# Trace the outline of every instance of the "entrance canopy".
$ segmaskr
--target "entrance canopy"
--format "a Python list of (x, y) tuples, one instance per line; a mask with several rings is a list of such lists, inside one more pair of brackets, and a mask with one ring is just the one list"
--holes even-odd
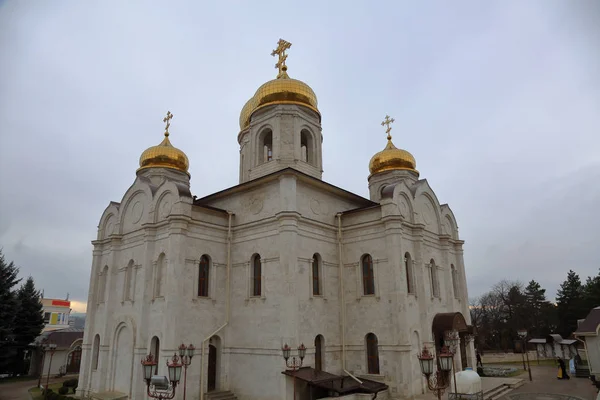
[(362, 378), (360, 378), (362, 385), (351, 377), (347, 376), (339, 376), (323, 371), (318, 371), (311, 367), (303, 367), (295, 371), (287, 370), (282, 372), (282, 374), (304, 381), (310, 386), (334, 392), (340, 395), (355, 393), (365, 393), (374, 394), (388, 389), (388, 386), (382, 383)]
[(453, 330), (460, 332), (468, 332), (468, 327), (464, 317), (461, 312), (452, 312), (450, 313), (440, 313), (436, 314), (433, 320), (432, 325), (432, 329), (434, 333), (442, 333), (446, 331)]

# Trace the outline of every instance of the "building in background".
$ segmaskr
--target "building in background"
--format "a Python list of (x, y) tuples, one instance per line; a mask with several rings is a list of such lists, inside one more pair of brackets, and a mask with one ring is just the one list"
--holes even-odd
[(45, 327), (42, 332), (52, 331), (55, 330), (69, 328), (69, 319), (71, 311), (71, 302), (68, 300), (42, 298), (43, 311)]
[[(39, 336), (35, 340), (30, 346), (31, 352), (31, 357), (29, 371), (29, 375), (34, 376), (39, 376), (40, 371), (44, 377), (50, 372), (50, 377), (67, 374), (76, 374), (79, 372), (82, 352), (82, 345), (84, 330), (79, 328), (66, 328), (68, 329), (50, 330), (44, 332)], [(54, 344), (57, 346), (50, 362), (50, 351), (44, 351), (43, 344)]]

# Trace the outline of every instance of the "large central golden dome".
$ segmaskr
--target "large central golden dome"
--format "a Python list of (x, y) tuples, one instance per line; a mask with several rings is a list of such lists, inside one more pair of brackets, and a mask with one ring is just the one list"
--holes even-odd
[(277, 78), (267, 82), (260, 86), (252, 98), (250, 98), (241, 110), (239, 123), (241, 131), (245, 129), (249, 126), (251, 117), (254, 112), (264, 107), (277, 104), (297, 104), (309, 108), (318, 114), (320, 119), (320, 114), (316, 95), (310, 86), (299, 80), (293, 79), (288, 76), (285, 61), (287, 57), (284, 51), (291, 47), (291, 43), (284, 41), (280, 39), (277, 49), (273, 51), (272, 55), (279, 55), (279, 60), (275, 67), (279, 69)]

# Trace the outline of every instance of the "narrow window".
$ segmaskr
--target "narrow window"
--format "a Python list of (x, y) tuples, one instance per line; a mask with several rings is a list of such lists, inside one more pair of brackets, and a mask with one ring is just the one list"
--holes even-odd
[[(158, 361), (160, 356), (160, 341), (158, 337), (154, 336), (151, 341), (150, 352), (154, 357), (155, 361)], [(157, 363), (154, 374), (158, 374), (158, 363)]]
[(103, 303), (105, 300), (105, 295), (107, 282), (108, 274), (108, 266), (105, 266), (99, 278), (98, 292), (97, 297), (98, 295), (98, 303)]
[(261, 278), (262, 272), (261, 259), (260, 255), (256, 254), (253, 259), (252, 266), (252, 296), (261, 296)]
[(99, 355), (100, 337), (97, 333), (94, 338), (92, 353), (92, 365), (94, 370), (98, 369)]
[(431, 283), (432, 293), (433, 297), (439, 297), (439, 289), (437, 275), (437, 268), (434, 260), (432, 258), (430, 261), (430, 271)]
[(379, 374), (380, 372), (379, 368), (378, 345), (378, 339), (372, 332), (366, 335), (367, 358), (368, 364), (368, 374)]
[(200, 258), (199, 269), (198, 292), (198, 296), (203, 297), (209, 297), (209, 272), (210, 262), (208, 256), (204, 255)]
[(320, 371), (324, 370), (323, 369), (324, 339), (322, 335), (317, 335), (315, 338), (315, 370)]
[(318, 296), (322, 295), (321, 285), (320, 272), (320, 262), (318, 254), (314, 254), (312, 261), (312, 275), (313, 295)]
[(272, 132), (271, 130), (267, 130), (263, 135), (262, 144), (263, 154), (262, 163), (270, 161), (273, 159), (273, 137)]
[(304, 129), (301, 132), (301, 160), (310, 164), (314, 165), (312, 146), (313, 148), (312, 135), (308, 130)]
[(404, 257), (406, 278), (407, 288), (408, 293), (414, 293), (414, 287), (412, 271), (412, 260), (410, 254), (407, 252)]
[(373, 265), (373, 261), (371, 256), (367, 254), (367, 255), (363, 256), (362, 261), (363, 288), (364, 295), (371, 295), (375, 294), (374, 274)]
[(131, 290), (132, 280), (133, 264), (133, 260), (130, 260), (129, 264), (128, 265), (125, 270), (124, 281), (124, 292), (123, 299), (126, 300), (131, 300), (132, 296)]
[(166, 268), (165, 263), (165, 257), (164, 253), (161, 253), (156, 264), (155, 281), (155, 290), (154, 297), (164, 297), (165, 273)]
[(454, 296), (456, 298), (458, 298), (459, 293), (458, 288), (458, 284), (457, 275), (458, 273), (454, 265), (452, 263), (451, 266), (451, 272), (452, 284)]

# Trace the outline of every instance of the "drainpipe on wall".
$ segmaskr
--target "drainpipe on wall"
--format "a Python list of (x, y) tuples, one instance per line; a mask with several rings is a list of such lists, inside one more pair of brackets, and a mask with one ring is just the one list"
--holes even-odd
[(233, 213), (227, 210), (228, 216), (227, 247), (227, 263), (226, 286), (226, 315), (225, 322), (210, 335), (203, 340), (201, 344), (201, 354), (200, 377), (200, 400), (204, 400), (205, 384), (205, 380), (204, 367), (206, 342), (207, 342), (215, 335), (221, 331), (224, 327), (228, 325), (230, 317), (230, 299), (231, 295), (230, 291), (231, 269), (231, 245), (232, 239), (231, 228), (231, 224)]
[(336, 216), (338, 219), (338, 248), (339, 270), (340, 294), (341, 305), (342, 309), (341, 328), (342, 366), (342, 371), (360, 384), (364, 383), (346, 369), (346, 357), (345, 340), (346, 318), (346, 308), (344, 288), (343, 284), (344, 278), (343, 252), (342, 237), (342, 226), (341, 222), (342, 213), (337, 213)]

